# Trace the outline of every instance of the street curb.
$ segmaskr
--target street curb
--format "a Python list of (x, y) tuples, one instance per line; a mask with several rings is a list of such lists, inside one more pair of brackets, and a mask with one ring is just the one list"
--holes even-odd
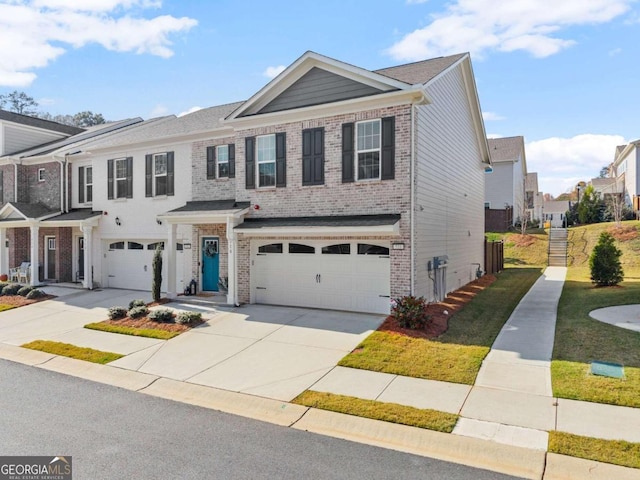
[(32, 366), (36, 366), (46, 362), (56, 357), (56, 355), (44, 352), (24, 348), (8, 344), (0, 343), (0, 358), (22, 364)]
[(302, 406), (280, 401), (239, 393), (164, 378), (160, 378), (155, 382), (139, 391), (141, 393), (211, 409), (283, 426), (290, 426), (300, 419), (309, 408)]
[(540, 480), (544, 473), (546, 452), (501, 444), (483, 440), (438, 432), (322, 410), (312, 408), (292, 427), (310, 432), (419, 455), (534, 480)]
[(131, 371), (61, 356), (57, 356), (43, 364), (35, 365), (36, 367), (89, 380), (114, 386), (129, 390), (137, 391), (147, 386), (159, 378), (153, 375)]
[(572, 457), (549, 452), (547, 455), (547, 464), (543, 480), (640, 480), (640, 470), (631, 468)]

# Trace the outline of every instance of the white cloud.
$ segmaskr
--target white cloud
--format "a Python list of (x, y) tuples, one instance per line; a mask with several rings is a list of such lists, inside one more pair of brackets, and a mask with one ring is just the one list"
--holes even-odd
[(477, 57), (490, 50), (507, 51), (523, 50), (536, 57), (547, 57), (575, 44), (575, 40), (558, 38), (555, 34), (572, 26), (606, 23), (628, 11), (633, 0), (534, 0), (497, 3), (493, 0), (458, 0), (448, 5), (443, 13), (433, 14), (429, 25), (407, 34), (387, 50), (388, 54), (399, 60), (414, 61), (449, 54), (469, 51)]
[(490, 139), (501, 138), (505, 136), (503, 134), (491, 133), (492, 134), (487, 134), (487, 138)]
[(193, 113), (202, 109), (203, 107), (198, 106), (194, 106), (185, 111), (182, 112), (177, 115), (179, 117)]
[(420, 4), (425, 3), (429, 0), (407, 0), (406, 3), (409, 4)]
[(538, 172), (540, 189), (545, 192), (556, 196), (574, 187), (577, 182), (581, 180), (587, 181), (598, 176), (601, 168), (613, 161), (616, 146), (627, 143), (623, 137), (618, 135), (584, 134), (569, 138), (553, 137), (537, 141), (526, 143), (527, 170), (531, 172)]
[(278, 65), (280, 66), (271, 66), (267, 67), (265, 71), (264, 70), (263, 75), (271, 79), (275, 78), (277, 76), (287, 68), (283, 65)]
[(91, 43), (96, 43), (111, 51), (158, 55), (165, 58), (172, 56), (170, 35), (187, 31), (197, 24), (196, 20), (185, 17), (180, 18), (164, 15), (148, 18), (134, 16), (140, 9), (161, 7), (161, 2), (152, 0), (0, 0), (0, 86), (26, 87), (36, 79), (35, 69), (44, 67), (71, 48), (78, 48)]
[(503, 120), (506, 118), (494, 112), (485, 111), (483, 112), (482, 113), (483, 119), (485, 122), (488, 121), (498, 121)]
[(168, 108), (165, 105), (161, 104), (157, 104), (151, 111), (150, 113), (150, 117), (158, 117), (167, 115), (169, 112)]

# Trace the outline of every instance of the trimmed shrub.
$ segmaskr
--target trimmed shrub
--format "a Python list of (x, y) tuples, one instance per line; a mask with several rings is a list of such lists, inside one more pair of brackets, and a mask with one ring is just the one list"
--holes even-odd
[(19, 289), (17, 293), (18, 295), (26, 297), (34, 288), (35, 287), (27, 286), (23, 286), (23, 287)]
[(188, 325), (196, 323), (202, 321), (202, 314), (198, 312), (180, 312), (177, 316), (175, 321), (179, 324), (184, 324)]
[(391, 313), (394, 318), (402, 328), (417, 329), (422, 329), (430, 322), (431, 316), (426, 313), (427, 302), (424, 297), (407, 296), (396, 299)]
[(134, 307), (146, 306), (146, 303), (141, 299), (136, 299), (129, 302), (128, 308), (131, 309), (136, 308)]
[(140, 318), (146, 316), (149, 312), (148, 308), (145, 306), (138, 306), (131, 308), (127, 313), (128, 316), (133, 319)]
[(47, 294), (41, 290), (37, 289), (31, 289), (26, 296), (27, 299), (38, 299), (43, 297)]
[(115, 320), (123, 318), (127, 316), (127, 309), (123, 307), (119, 306), (114, 306), (109, 308), (108, 312), (108, 316), (110, 320)]
[(173, 322), (173, 314), (172, 310), (168, 309), (156, 309), (149, 312), (148, 317), (150, 319), (159, 322), (164, 322), (166, 323)]
[(607, 232), (602, 232), (597, 243), (592, 252), (589, 261), (592, 282), (599, 286), (612, 286), (617, 285), (624, 279), (624, 274), (620, 260), (622, 253), (615, 245), (615, 239)]
[(22, 285), (13, 283), (14, 284), (9, 284), (4, 287), (3, 290), (3, 295), (16, 295), (18, 292), (22, 287)]

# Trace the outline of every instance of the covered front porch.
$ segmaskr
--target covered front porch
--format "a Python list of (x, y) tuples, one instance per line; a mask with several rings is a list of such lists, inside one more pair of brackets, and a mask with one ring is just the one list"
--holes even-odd
[[(176, 260), (175, 249), (177, 225), (191, 226), (193, 230), (191, 251), (192, 259), (191, 277), (198, 282), (198, 292), (215, 292), (226, 289), (227, 303), (233, 305), (238, 304), (237, 240), (234, 229), (238, 225), (242, 223), (249, 210), (249, 202), (237, 202), (233, 200), (216, 200), (187, 202), (185, 206), (173, 210), (158, 216), (158, 220), (164, 222), (168, 227), (167, 242), (168, 275), (166, 287), (168, 298), (174, 298), (178, 295), (175, 270)], [(189, 283), (185, 277), (185, 284)]]
[(17, 279), (21, 283), (37, 286), (45, 282), (71, 282), (82, 283), (83, 288), (93, 289), (93, 260), (92, 249), (94, 228), (98, 226), (101, 214), (86, 208), (65, 213), (51, 210), (42, 205), (14, 203), (10, 202), (4, 205), (0, 212), (0, 274), (9, 274), (17, 268), (23, 267)]

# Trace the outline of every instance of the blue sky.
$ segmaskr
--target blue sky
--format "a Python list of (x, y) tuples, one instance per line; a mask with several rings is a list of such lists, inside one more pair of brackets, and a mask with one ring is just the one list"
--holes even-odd
[(612, 161), (615, 145), (640, 138), (637, 127), (640, 32), (640, 5), (633, 0), (519, 0), (504, 3), (493, 0), (340, 0), (307, 1), (167, 0), (0, 0), (0, 94), (22, 89), (39, 101), (41, 110), (56, 114), (71, 114), (84, 110), (99, 112), (111, 120), (134, 116), (151, 117), (246, 99), (269, 81), (269, 73), (291, 63), (308, 49), (370, 70), (453, 53), (470, 51), (488, 136), (525, 135), (529, 171), (538, 171), (541, 190), (556, 195), (599, 173), (600, 167)]

